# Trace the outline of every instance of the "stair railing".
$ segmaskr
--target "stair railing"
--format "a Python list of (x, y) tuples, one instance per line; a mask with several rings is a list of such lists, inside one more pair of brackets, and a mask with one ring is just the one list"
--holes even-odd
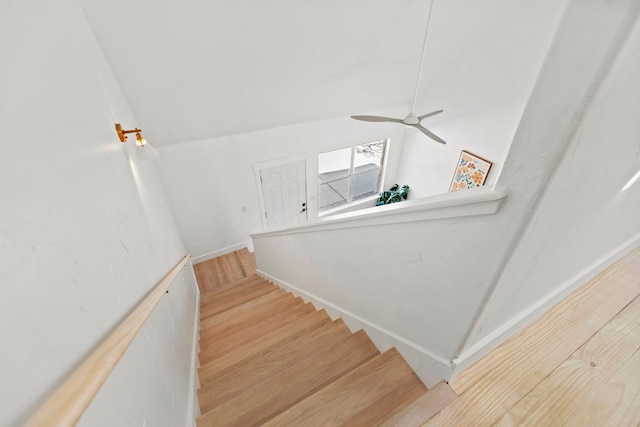
[(99, 390), (115, 367), (154, 309), (182, 269), (190, 259), (190, 255), (186, 255), (176, 266), (163, 277), (160, 281), (135, 308), (116, 328), (112, 333), (101, 342), (98, 346), (36, 412), (25, 425), (28, 427), (53, 426), (68, 427), (76, 424)]

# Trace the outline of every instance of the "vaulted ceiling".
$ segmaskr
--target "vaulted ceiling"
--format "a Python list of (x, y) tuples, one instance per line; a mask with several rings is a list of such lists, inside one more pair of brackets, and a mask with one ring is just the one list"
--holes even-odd
[(339, 116), (410, 103), (413, 94), (427, 11), (425, 0), (372, 1), (368, 0), (307, 2), (303, 1), (207, 0), (178, 1), (174, 0), (112, 0), (108, 1), (82, 0), (83, 9), (140, 125), (150, 129), (146, 132), (155, 143), (162, 145)]
[[(79, 0), (118, 82), (146, 136), (159, 146), (366, 112), (411, 104), (416, 80), (429, 5), (429, 0), (329, 0), (312, 2), (291, 0), (270, 1), (238, 0)], [(562, 6), (554, 6), (554, 0), (529, 1), (523, 0), (435, 0), (417, 112), (456, 105), (456, 111), (487, 113), (488, 108), (511, 114), (513, 101), (510, 97), (514, 86), (532, 85), (552, 36), (552, 30)], [(528, 88), (518, 89), (519, 104)], [(522, 55), (532, 57), (531, 61), (522, 61)]]

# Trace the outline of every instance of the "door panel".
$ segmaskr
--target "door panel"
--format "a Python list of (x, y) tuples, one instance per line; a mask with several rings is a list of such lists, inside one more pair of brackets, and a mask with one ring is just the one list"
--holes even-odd
[(269, 229), (285, 227), (300, 224), (307, 221), (306, 202), (306, 172), (304, 159), (296, 162), (260, 170), (260, 175), (262, 187), (267, 228)]

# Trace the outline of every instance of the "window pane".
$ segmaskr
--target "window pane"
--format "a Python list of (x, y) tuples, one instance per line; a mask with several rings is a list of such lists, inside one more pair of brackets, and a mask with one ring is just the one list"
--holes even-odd
[[(379, 194), (386, 140), (356, 146), (320, 154), (318, 158), (319, 184), (319, 210), (321, 211), (339, 206), (352, 201)], [(352, 166), (352, 155), (353, 157), (353, 169)]]
[(354, 160), (354, 170), (352, 180), (352, 190), (353, 200), (375, 195), (379, 192), (379, 186), (385, 147), (385, 140), (371, 143), (359, 145), (355, 147)]
[(323, 210), (342, 205), (348, 201), (348, 188), (350, 175), (351, 153), (351, 147), (330, 152), (323, 153), (318, 156), (319, 188), (319, 210)]

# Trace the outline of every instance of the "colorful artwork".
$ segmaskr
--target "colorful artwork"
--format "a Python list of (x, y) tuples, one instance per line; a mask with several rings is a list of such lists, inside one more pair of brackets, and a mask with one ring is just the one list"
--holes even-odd
[(450, 189), (450, 192), (457, 191), (469, 188), (479, 187), (484, 185), (492, 163), (473, 154), (463, 150), (460, 156)]

